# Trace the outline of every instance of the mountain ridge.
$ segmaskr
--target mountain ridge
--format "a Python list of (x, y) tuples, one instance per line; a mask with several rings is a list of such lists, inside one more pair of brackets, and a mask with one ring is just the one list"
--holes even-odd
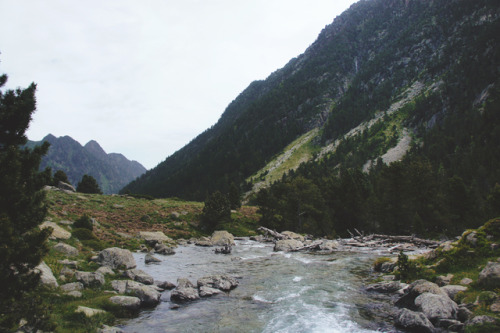
[(91, 140), (83, 146), (80, 143), (69, 136), (62, 136), (58, 138), (51, 134), (49, 134), (40, 141), (29, 141), (28, 146), (32, 147), (46, 141), (51, 144), (48, 152), (42, 159), (40, 166), (40, 170), (50, 167), (53, 172), (60, 170), (64, 171), (68, 177), (68, 180), (75, 186), (81, 179), (84, 174), (92, 175), (97, 181), (103, 193), (108, 194), (117, 193), (125, 185), (145, 172), (146, 168), (136, 161), (131, 161), (121, 154), (115, 153), (106, 153), (96, 140)]

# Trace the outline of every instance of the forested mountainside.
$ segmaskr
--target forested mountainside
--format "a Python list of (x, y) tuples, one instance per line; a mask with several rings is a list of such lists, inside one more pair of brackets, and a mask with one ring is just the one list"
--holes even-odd
[[(271, 227), (321, 234), (344, 233), (349, 226), (365, 230), (382, 230), (395, 233), (410, 232), (453, 232), (499, 212), (500, 182), (499, 120), (500, 36), (500, 7), (495, 0), (470, 1), (466, 0), (368, 0), (358, 2), (337, 18), (321, 32), (317, 40), (302, 54), (264, 80), (254, 82), (229, 105), (217, 123), (155, 168), (125, 187), (126, 191), (161, 196), (175, 196), (199, 200), (215, 190), (226, 192), (232, 181), (248, 190), (258, 179), (259, 170), (281, 153), (291, 142), (308, 132), (313, 136), (308, 142), (312, 153), (309, 161), (257, 196), (264, 223)], [(396, 160), (384, 159), (390, 151), (400, 148), (404, 151)], [(398, 147), (402, 141), (409, 143), (405, 149)], [(411, 146), (410, 153), (402, 157)]]
[(117, 193), (122, 187), (142, 174), (146, 171), (145, 167), (135, 161), (131, 161), (121, 154), (113, 153), (107, 154), (97, 142), (93, 140), (83, 146), (75, 140), (68, 136), (58, 137), (49, 134), (39, 142), (29, 141), (28, 145), (32, 146), (40, 144), (45, 141), (51, 144), (47, 154), (42, 159), (40, 166), (40, 170), (50, 167), (54, 173), (58, 170), (64, 171), (70, 181), (75, 187), (85, 174), (90, 175), (96, 179), (103, 193), (108, 194)]

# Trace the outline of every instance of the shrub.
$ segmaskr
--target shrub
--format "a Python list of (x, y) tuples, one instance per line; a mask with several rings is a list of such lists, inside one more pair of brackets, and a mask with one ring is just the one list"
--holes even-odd
[(72, 236), (75, 238), (79, 239), (80, 241), (87, 240), (97, 240), (97, 238), (93, 232), (88, 229), (81, 228), (77, 228), (72, 231)]
[(87, 214), (83, 214), (78, 220), (77, 219), (73, 225), (74, 228), (80, 228), (87, 229), (91, 231), (93, 230), (93, 225), (92, 220)]

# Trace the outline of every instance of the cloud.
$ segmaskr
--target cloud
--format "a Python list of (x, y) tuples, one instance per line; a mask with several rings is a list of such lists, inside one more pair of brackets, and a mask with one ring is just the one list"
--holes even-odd
[(30, 139), (39, 140), (49, 133), (59, 136), (68, 135), (83, 143), (95, 138), (107, 152), (118, 152), (151, 168), (179, 149), (216, 122), (228, 104), (254, 80), (263, 79), (301, 53), (314, 41), (321, 30), (354, 1), (309, 0), (263, 0), (241, 1), (219, 0), (147, 0), (143, 1), (107, 0), (68, 1), (64, 0), (19, 0), (3, 2), (0, 19), (4, 27), (0, 32), (0, 72), (9, 74), (9, 87), (25, 87), (33, 81), (37, 83), (38, 110), (28, 132)]

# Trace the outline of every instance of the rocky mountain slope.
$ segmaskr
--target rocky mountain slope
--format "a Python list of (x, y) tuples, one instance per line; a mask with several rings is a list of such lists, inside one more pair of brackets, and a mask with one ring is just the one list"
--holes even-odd
[(53, 172), (60, 170), (64, 171), (68, 177), (69, 181), (76, 186), (84, 174), (92, 175), (97, 181), (102, 191), (106, 194), (116, 193), (125, 185), (147, 171), (141, 164), (135, 161), (131, 161), (121, 154), (113, 153), (107, 154), (97, 142), (93, 140), (83, 146), (75, 140), (68, 136), (65, 136), (57, 138), (50, 134), (38, 142), (29, 141), (29, 145), (36, 145), (47, 140), (51, 145), (48, 152), (43, 158), (40, 167), (41, 171), (49, 166)]
[[(279, 156), (288, 156), (305, 151), (297, 148), (287, 154), (286, 147), (299, 147), (290, 144), (307, 133), (308, 153), (295, 159), (290, 168), (297, 168), (298, 164), (313, 159), (319, 162), (334, 153), (338, 147), (345, 149), (346, 138), (350, 139), (351, 162), (339, 161), (341, 165), (367, 170), (380, 156), (387, 162), (401, 159), (412, 142), (420, 142), (426, 131), (435, 128), (463, 107), (482, 106), (498, 87), (499, 69), (498, 35), (500, 14), (498, 4), (491, 0), (472, 1), (370, 0), (358, 2), (323, 29), (314, 43), (303, 53), (262, 81), (255, 81), (228, 106), (217, 123), (156, 167), (125, 187), (128, 191), (163, 197), (172, 196), (203, 200), (206, 194), (216, 190), (227, 191), (231, 182), (241, 185), (247, 190), (266, 177), (265, 166)], [(420, 101), (432, 102), (434, 107), (416, 111), (415, 104)], [(362, 145), (368, 146), (360, 155)]]

